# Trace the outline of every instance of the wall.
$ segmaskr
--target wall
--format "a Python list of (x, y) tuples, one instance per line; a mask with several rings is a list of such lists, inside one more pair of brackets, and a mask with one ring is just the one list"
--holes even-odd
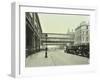
[[(91, 41), (95, 43), (91, 45), (95, 45), (94, 48), (93, 47), (95, 53), (93, 54), (98, 53), (95, 57), (98, 59), (95, 61), (97, 64), (96, 69), (97, 67), (97, 71), (96, 72), (80, 73), (73, 73), (58, 75), (50, 76), (52, 75), (40, 76), (29, 77), (21, 78), (16, 79), (19, 80), (98, 80), (100, 79), (99, 74), (100, 76), (100, 53), (99, 55), (100, 51), (99, 52), (100, 45), (99, 47), (100, 43), (99, 44), (100, 38), (99, 36), (100, 32), (100, 22), (99, 24), (100, 18), (100, 0), (34, 0), (36, 1), (32, 0), (23, 0), (26, 1), (31, 1), (37, 4), (37, 3), (44, 4), (42, 3), (47, 3), (49, 6), (52, 2), (52, 5), (67, 5), (65, 4), (77, 5), (77, 4), (81, 6), (82, 5), (93, 6), (97, 7), (98, 11), (97, 16), (96, 14), (97, 18), (96, 21), (98, 22), (97, 25), (96, 27), (95, 25), (95, 31), (96, 29), (95, 34), (97, 35), (94, 35), (94, 39)], [(0, 65), (1, 63), (0, 68), (0, 80), (14, 80), (11, 76), (10, 78), (10, 73), (11, 61), (10, 63), (11, 59), (11, 2), (14, 1), (21, 1), (19, 0), (1, 0), (0, 5), (0, 11), (1, 9), (0, 16)]]

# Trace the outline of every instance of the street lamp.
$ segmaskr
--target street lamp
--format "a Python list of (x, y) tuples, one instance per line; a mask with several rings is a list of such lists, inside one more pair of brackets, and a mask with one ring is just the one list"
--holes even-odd
[(47, 34), (45, 35), (46, 39), (46, 43), (45, 54), (45, 58), (48, 58), (47, 53), (48, 48), (47, 47), (47, 39), (48, 35)]

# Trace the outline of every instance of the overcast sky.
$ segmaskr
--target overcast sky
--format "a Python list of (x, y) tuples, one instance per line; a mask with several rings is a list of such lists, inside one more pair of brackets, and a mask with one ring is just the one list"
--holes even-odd
[(84, 21), (89, 22), (89, 16), (75, 15), (68, 15), (54, 14), (48, 14), (38, 13), (41, 25), (43, 32), (44, 33), (67, 33), (69, 28), (70, 32), (73, 28), (73, 30), (77, 27), (78, 27), (80, 23)]

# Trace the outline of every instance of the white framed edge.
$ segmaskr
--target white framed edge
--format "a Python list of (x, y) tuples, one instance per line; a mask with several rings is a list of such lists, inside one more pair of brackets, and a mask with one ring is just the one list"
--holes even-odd
[[(62, 6), (58, 5), (54, 6), (55, 5), (51, 6), (50, 5), (48, 6), (43, 4), (41, 5), (30, 3), (19, 3), (13, 2), (11, 5), (11, 75), (14, 77), (30, 76), (43, 75), (52, 75), (59, 74), (57, 75), (65, 74), (69, 74), (69, 73), (73, 74), (82, 72), (82, 73), (91, 72), (95, 72), (96, 70), (96, 57), (94, 57), (98, 54), (96, 53), (95, 52), (95, 47), (94, 49), (95, 43), (95, 37), (94, 37), (96, 33), (96, 23), (97, 9), (96, 7), (78, 6), (75, 7), (75, 6), (70, 5), (66, 6)], [(74, 12), (74, 14), (87, 14), (91, 16), (90, 23), (91, 27), (90, 28), (90, 64), (88, 65), (81, 65), (66, 66), (50, 67), (37, 67), (29, 68), (25, 68), (25, 57), (24, 59), (25, 55), (24, 53), (24, 55), (21, 53), (25, 52), (24, 47), (25, 49), (25, 36), (24, 31), (25, 33), (25, 28), (22, 26), (25, 26), (25, 20), (22, 19), (25, 19), (24, 16), (22, 16), (25, 12), (26, 11), (32, 12), (33, 8), (37, 8), (33, 10), (37, 10), (37, 12), (41, 11), (45, 12), (45, 11), (50, 13), (50, 11), (54, 13), (56, 9), (56, 13), (62, 10), (62, 11), (64, 10), (66, 11), (62, 13), (66, 13), (67, 10), (69, 10), (69, 14), (70, 13)], [(41, 9), (43, 10), (40, 10)]]

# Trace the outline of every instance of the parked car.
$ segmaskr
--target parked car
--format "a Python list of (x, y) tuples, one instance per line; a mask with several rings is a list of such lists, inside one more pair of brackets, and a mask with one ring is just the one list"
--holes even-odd
[(66, 53), (73, 54), (81, 56), (88, 57), (89, 59), (89, 44), (85, 45), (80, 45), (74, 46), (76, 45), (72, 46), (66, 46), (66, 49), (63, 51)]
[(72, 54), (75, 54), (77, 50), (77, 47), (75, 46), (67, 46), (65, 50), (64, 51), (64, 52)]

